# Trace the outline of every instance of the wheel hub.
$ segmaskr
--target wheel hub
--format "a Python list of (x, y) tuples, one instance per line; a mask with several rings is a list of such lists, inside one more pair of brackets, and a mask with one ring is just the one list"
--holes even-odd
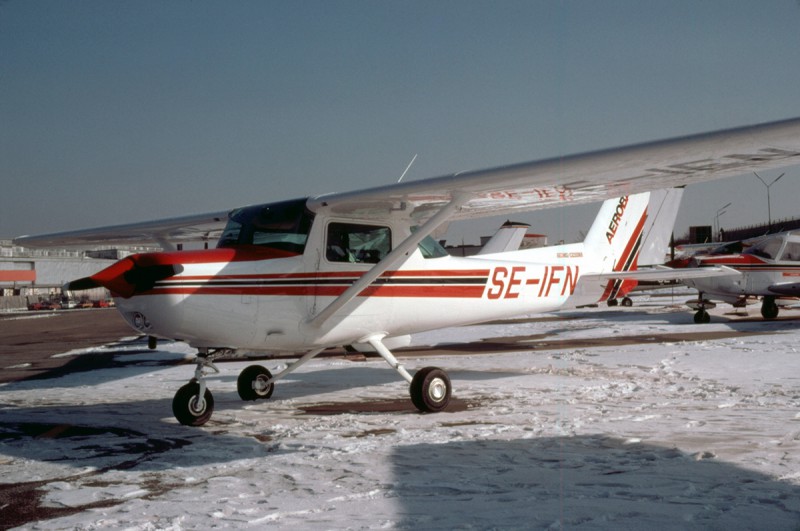
[(189, 408), (191, 412), (199, 416), (205, 411), (206, 407), (206, 401), (202, 397), (196, 396), (191, 399), (189, 404)]
[(442, 401), (446, 397), (447, 387), (444, 381), (440, 378), (434, 378), (430, 383), (428, 391), (428, 395), (433, 401), (438, 402)]
[(253, 386), (254, 391), (260, 394), (264, 393), (268, 388), (267, 384), (268, 378), (264, 375), (259, 375), (253, 382), (252, 386)]

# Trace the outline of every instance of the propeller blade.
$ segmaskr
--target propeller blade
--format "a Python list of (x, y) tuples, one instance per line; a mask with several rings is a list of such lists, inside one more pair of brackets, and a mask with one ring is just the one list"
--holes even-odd
[(71, 291), (84, 290), (102, 287), (110, 290), (113, 294), (128, 298), (136, 294), (150, 290), (159, 281), (183, 272), (184, 268), (181, 264), (170, 264), (138, 265), (135, 258), (128, 257), (91, 276), (75, 280), (66, 284), (64, 288)]
[(64, 285), (63, 290), (73, 291), (77, 291), (93, 289), (102, 286), (96, 280), (91, 277), (86, 277), (69, 282)]

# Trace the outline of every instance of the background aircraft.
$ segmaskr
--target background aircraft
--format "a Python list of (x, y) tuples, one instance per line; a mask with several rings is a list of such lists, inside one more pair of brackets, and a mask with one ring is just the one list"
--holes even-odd
[(698, 289), (698, 299), (686, 303), (696, 311), (694, 318), (695, 323), (707, 323), (710, 319), (707, 309), (715, 306), (706, 296), (727, 302), (737, 307), (745, 307), (749, 297), (762, 297), (761, 314), (766, 319), (776, 318), (780, 310), (776, 301), (782, 298), (795, 298), (800, 296), (800, 234), (793, 232), (785, 232), (761, 237), (741, 253), (697, 255), (690, 260), (689, 267), (700, 268), (711, 266), (726, 266), (742, 273), (739, 277), (692, 278), (683, 281), (686, 285)]

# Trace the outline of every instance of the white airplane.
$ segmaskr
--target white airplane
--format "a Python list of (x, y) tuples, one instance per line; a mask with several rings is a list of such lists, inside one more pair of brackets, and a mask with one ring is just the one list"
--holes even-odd
[(694, 323), (709, 323), (710, 317), (706, 310), (716, 306), (706, 296), (727, 302), (737, 307), (746, 307), (748, 297), (762, 297), (761, 314), (765, 319), (774, 319), (780, 313), (776, 299), (800, 297), (800, 233), (792, 232), (784, 232), (761, 237), (741, 253), (698, 255), (691, 259), (690, 267), (701, 268), (710, 266), (731, 268), (742, 273), (737, 277), (684, 279), (683, 283), (698, 290), (698, 299), (686, 302), (690, 307), (697, 310), (694, 316)]
[[(215, 249), (139, 254), (124, 259), (97, 274), (69, 283), (67, 290), (104, 286), (113, 293), (118, 310), (133, 328), (150, 336), (181, 340), (198, 349), (194, 378), (175, 393), (172, 412), (181, 424), (200, 426), (209, 420), (215, 403), (204, 378), (216, 354), (232, 349), (303, 355), (276, 376), (257, 364), (244, 369), (236, 386), (244, 401), (270, 398), (275, 382), (332, 346), (367, 343), (410, 383), (411, 400), (420, 411), (442, 411), (451, 397), (451, 381), (443, 369), (428, 366), (411, 375), (390, 352), (391, 339), (416, 332), (528, 313), (552, 311), (606, 300), (618, 279), (639, 280), (730, 274), (728, 269), (634, 271), (647, 214), (648, 190), (800, 163), (800, 118), (760, 125), (373, 188), (157, 221), (18, 238), (16, 245), (61, 247), (158, 242), (168, 249), (183, 241), (207, 240), (222, 231)], [(605, 200), (583, 243), (462, 258), (449, 256), (430, 236), (444, 222)]]

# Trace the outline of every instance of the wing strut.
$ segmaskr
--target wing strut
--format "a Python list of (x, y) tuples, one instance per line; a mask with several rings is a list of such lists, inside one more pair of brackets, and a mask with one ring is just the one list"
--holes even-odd
[(454, 196), (450, 202), (446, 204), (417, 230), (411, 234), (385, 257), (308, 322), (309, 326), (320, 327), (336, 312), (351, 301), (360, 293), (374, 282), (386, 271), (397, 264), (425, 238), (443, 223), (471, 198), (471, 194), (459, 194)]

